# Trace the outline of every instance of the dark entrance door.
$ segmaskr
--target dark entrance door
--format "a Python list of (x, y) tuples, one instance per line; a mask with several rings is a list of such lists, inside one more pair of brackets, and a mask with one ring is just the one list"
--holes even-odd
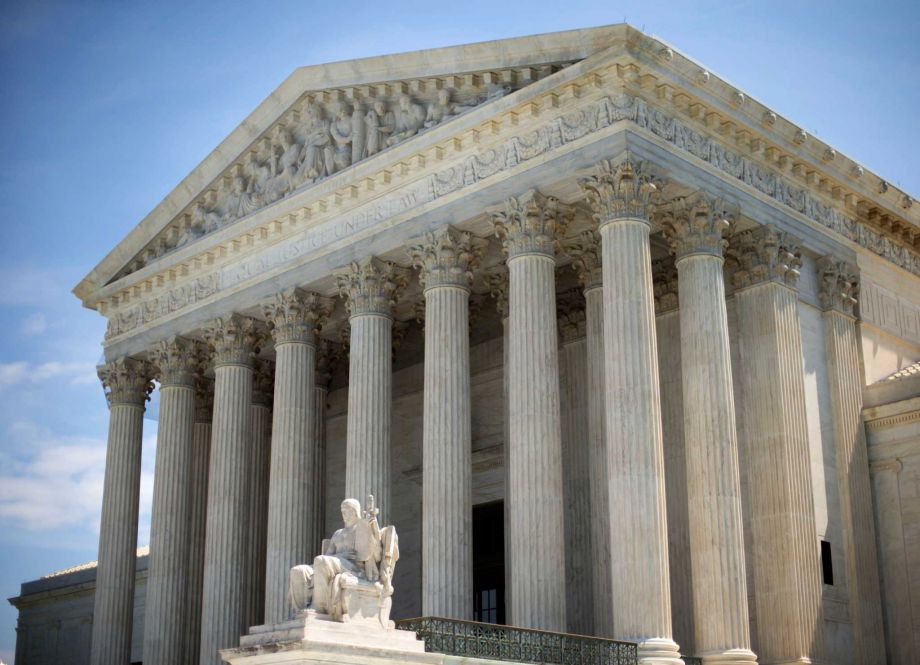
[(473, 574), (474, 596), (474, 620), (488, 623), (505, 624), (505, 578), (503, 501), (473, 506)]

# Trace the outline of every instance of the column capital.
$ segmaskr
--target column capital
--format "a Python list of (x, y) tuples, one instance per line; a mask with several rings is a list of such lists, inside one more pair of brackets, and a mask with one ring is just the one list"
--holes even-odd
[(855, 318), (856, 306), (859, 289), (857, 268), (851, 264), (832, 256), (826, 256), (819, 259), (817, 263), (817, 271), (819, 294), (819, 299), (822, 309), (826, 311), (836, 311)]
[(603, 160), (595, 165), (591, 173), (579, 179), (579, 185), (585, 193), (599, 227), (614, 221), (628, 219), (649, 222), (650, 215), (651, 199), (660, 189), (658, 179), (651, 173), (649, 165), (644, 163), (634, 164), (628, 158), (618, 162), (611, 160)]
[(153, 369), (147, 362), (129, 357), (122, 357), (97, 367), (97, 374), (102, 384), (109, 407), (116, 405), (128, 405), (143, 406), (153, 389), (151, 378), (153, 374)]
[(564, 344), (586, 338), (586, 316), (584, 295), (580, 289), (571, 289), (557, 294), (557, 320), (561, 342)]
[(157, 343), (148, 351), (148, 358), (155, 369), (157, 377), (162, 387), (179, 386), (194, 388), (201, 361), (202, 351), (199, 342), (186, 338), (175, 336)]
[(690, 196), (677, 198), (658, 207), (659, 221), (669, 242), (671, 251), (679, 262), (684, 258), (695, 255), (708, 255), (723, 258), (723, 252), (727, 244), (726, 238), (734, 226), (734, 218), (726, 211), (725, 207), (719, 199), (703, 192), (698, 192)]
[(407, 252), (411, 259), (413, 266), (420, 270), (420, 282), (424, 290), (445, 286), (470, 289), (473, 275), (473, 268), (478, 264), (485, 242), (468, 232), (457, 230), (448, 224), (435, 230), (411, 239)]
[(738, 267), (732, 275), (733, 287), (740, 289), (768, 282), (775, 282), (792, 288), (796, 286), (802, 264), (800, 247), (797, 239), (789, 233), (778, 229), (771, 223), (735, 234), (731, 239), (726, 253), (737, 262)]
[(274, 363), (268, 360), (261, 358), (253, 360), (253, 378), (252, 401), (253, 405), (271, 407), (274, 389)]
[(347, 353), (345, 345), (333, 342), (324, 338), (320, 338), (316, 350), (314, 381), (316, 387), (324, 389), (328, 389), (332, 376), (333, 371), (339, 362)]
[(392, 308), (407, 283), (407, 271), (394, 263), (374, 257), (367, 257), (359, 261), (355, 261), (334, 273), (340, 293), (346, 300), (346, 309), (351, 317), (366, 315), (392, 316)]
[(313, 344), (315, 339), (315, 334), (325, 323), (332, 311), (334, 305), (333, 300), (299, 288), (292, 288), (276, 294), (271, 301), (263, 305), (263, 311), (269, 324), (272, 336), (276, 345), (296, 342)]
[(656, 316), (679, 309), (678, 288), (678, 273), (674, 260), (669, 257), (662, 259), (658, 259), (652, 262), (653, 286)]
[(214, 378), (198, 375), (196, 383), (195, 412), (195, 418), (196, 422), (210, 424), (212, 420), (214, 397)]
[(600, 233), (596, 230), (592, 229), (581, 232), (578, 236), (567, 240), (564, 244), (565, 250), (572, 258), (572, 265), (585, 291), (602, 286), (602, 257)]
[(501, 266), (485, 274), (485, 280), (489, 288), (490, 295), (496, 300), (496, 306), (499, 314), (502, 319), (508, 318), (510, 312), (508, 295), (509, 293), (509, 273), (506, 266)]
[(566, 227), (574, 215), (574, 208), (560, 202), (556, 197), (546, 196), (535, 190), (530, 190), (518, 197), (510, 197), (504, 203), (489, 210), (495, 229), (496, 236), (501, 240), (504, 252), (509, 260), (522, 255), (542, 255), (554, 258), (558, 243), (558, 238), (564, 235)]
[(215, 368), (228, 365), (239, 365), (251, 367), (253, 358), (258, 351), (262, 335), (254, 319), (237, 314), (232, 314), (229, 316), (218, 318), (212, 321), (205, 327), (204, 334), (205, 339), (214, 352), (214, 364)]

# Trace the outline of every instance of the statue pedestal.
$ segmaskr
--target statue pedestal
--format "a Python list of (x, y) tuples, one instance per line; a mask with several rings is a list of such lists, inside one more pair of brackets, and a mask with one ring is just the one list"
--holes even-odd
[(406, 662), (405, 657), (424, 653), (424, 642), (416, 637), (414, 633), (380, 625), (376, 616), (369, 620), (341, 623), (326, 615), (309, 610), (286, 622), (252, 627), (248, 635), (241, 637), (239, 648), (220, 650), (223, 661), (232, 665), (268, 665), (278, 663), (305, 665), (336, 663), (375, 663)]

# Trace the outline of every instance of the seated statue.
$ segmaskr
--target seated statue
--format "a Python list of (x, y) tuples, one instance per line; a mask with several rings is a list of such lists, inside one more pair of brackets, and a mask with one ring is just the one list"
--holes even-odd
[(373, 496), (369, 496), (363, 516), (360, 504), (356, 499), (347, 499), (340, 504), (344, 526), (323, 542), (322, 553), (314, 559), (313, 565), (296, 565), (290, 572), (289, 598), (293, 614), (312, 610), (341, 622), (367, 621), (378, 622), (383, 629), (390, 627), (389, 616), (393, 594), (392, 577), (399, 555), (397, 534), (393, 526), (379, 528)]

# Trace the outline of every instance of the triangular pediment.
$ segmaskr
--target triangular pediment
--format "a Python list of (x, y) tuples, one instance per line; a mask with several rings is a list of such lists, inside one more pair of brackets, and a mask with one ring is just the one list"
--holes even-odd
[(94, 290), (138, 270), (194, 240), (226, 226), (301, 189), (411, 138), (544, 78), (565, 67), (626, 39), (627, 25), (615, 25), (309, 66), (297, 69), (96, 266), (73, 291), (85, 301)]

